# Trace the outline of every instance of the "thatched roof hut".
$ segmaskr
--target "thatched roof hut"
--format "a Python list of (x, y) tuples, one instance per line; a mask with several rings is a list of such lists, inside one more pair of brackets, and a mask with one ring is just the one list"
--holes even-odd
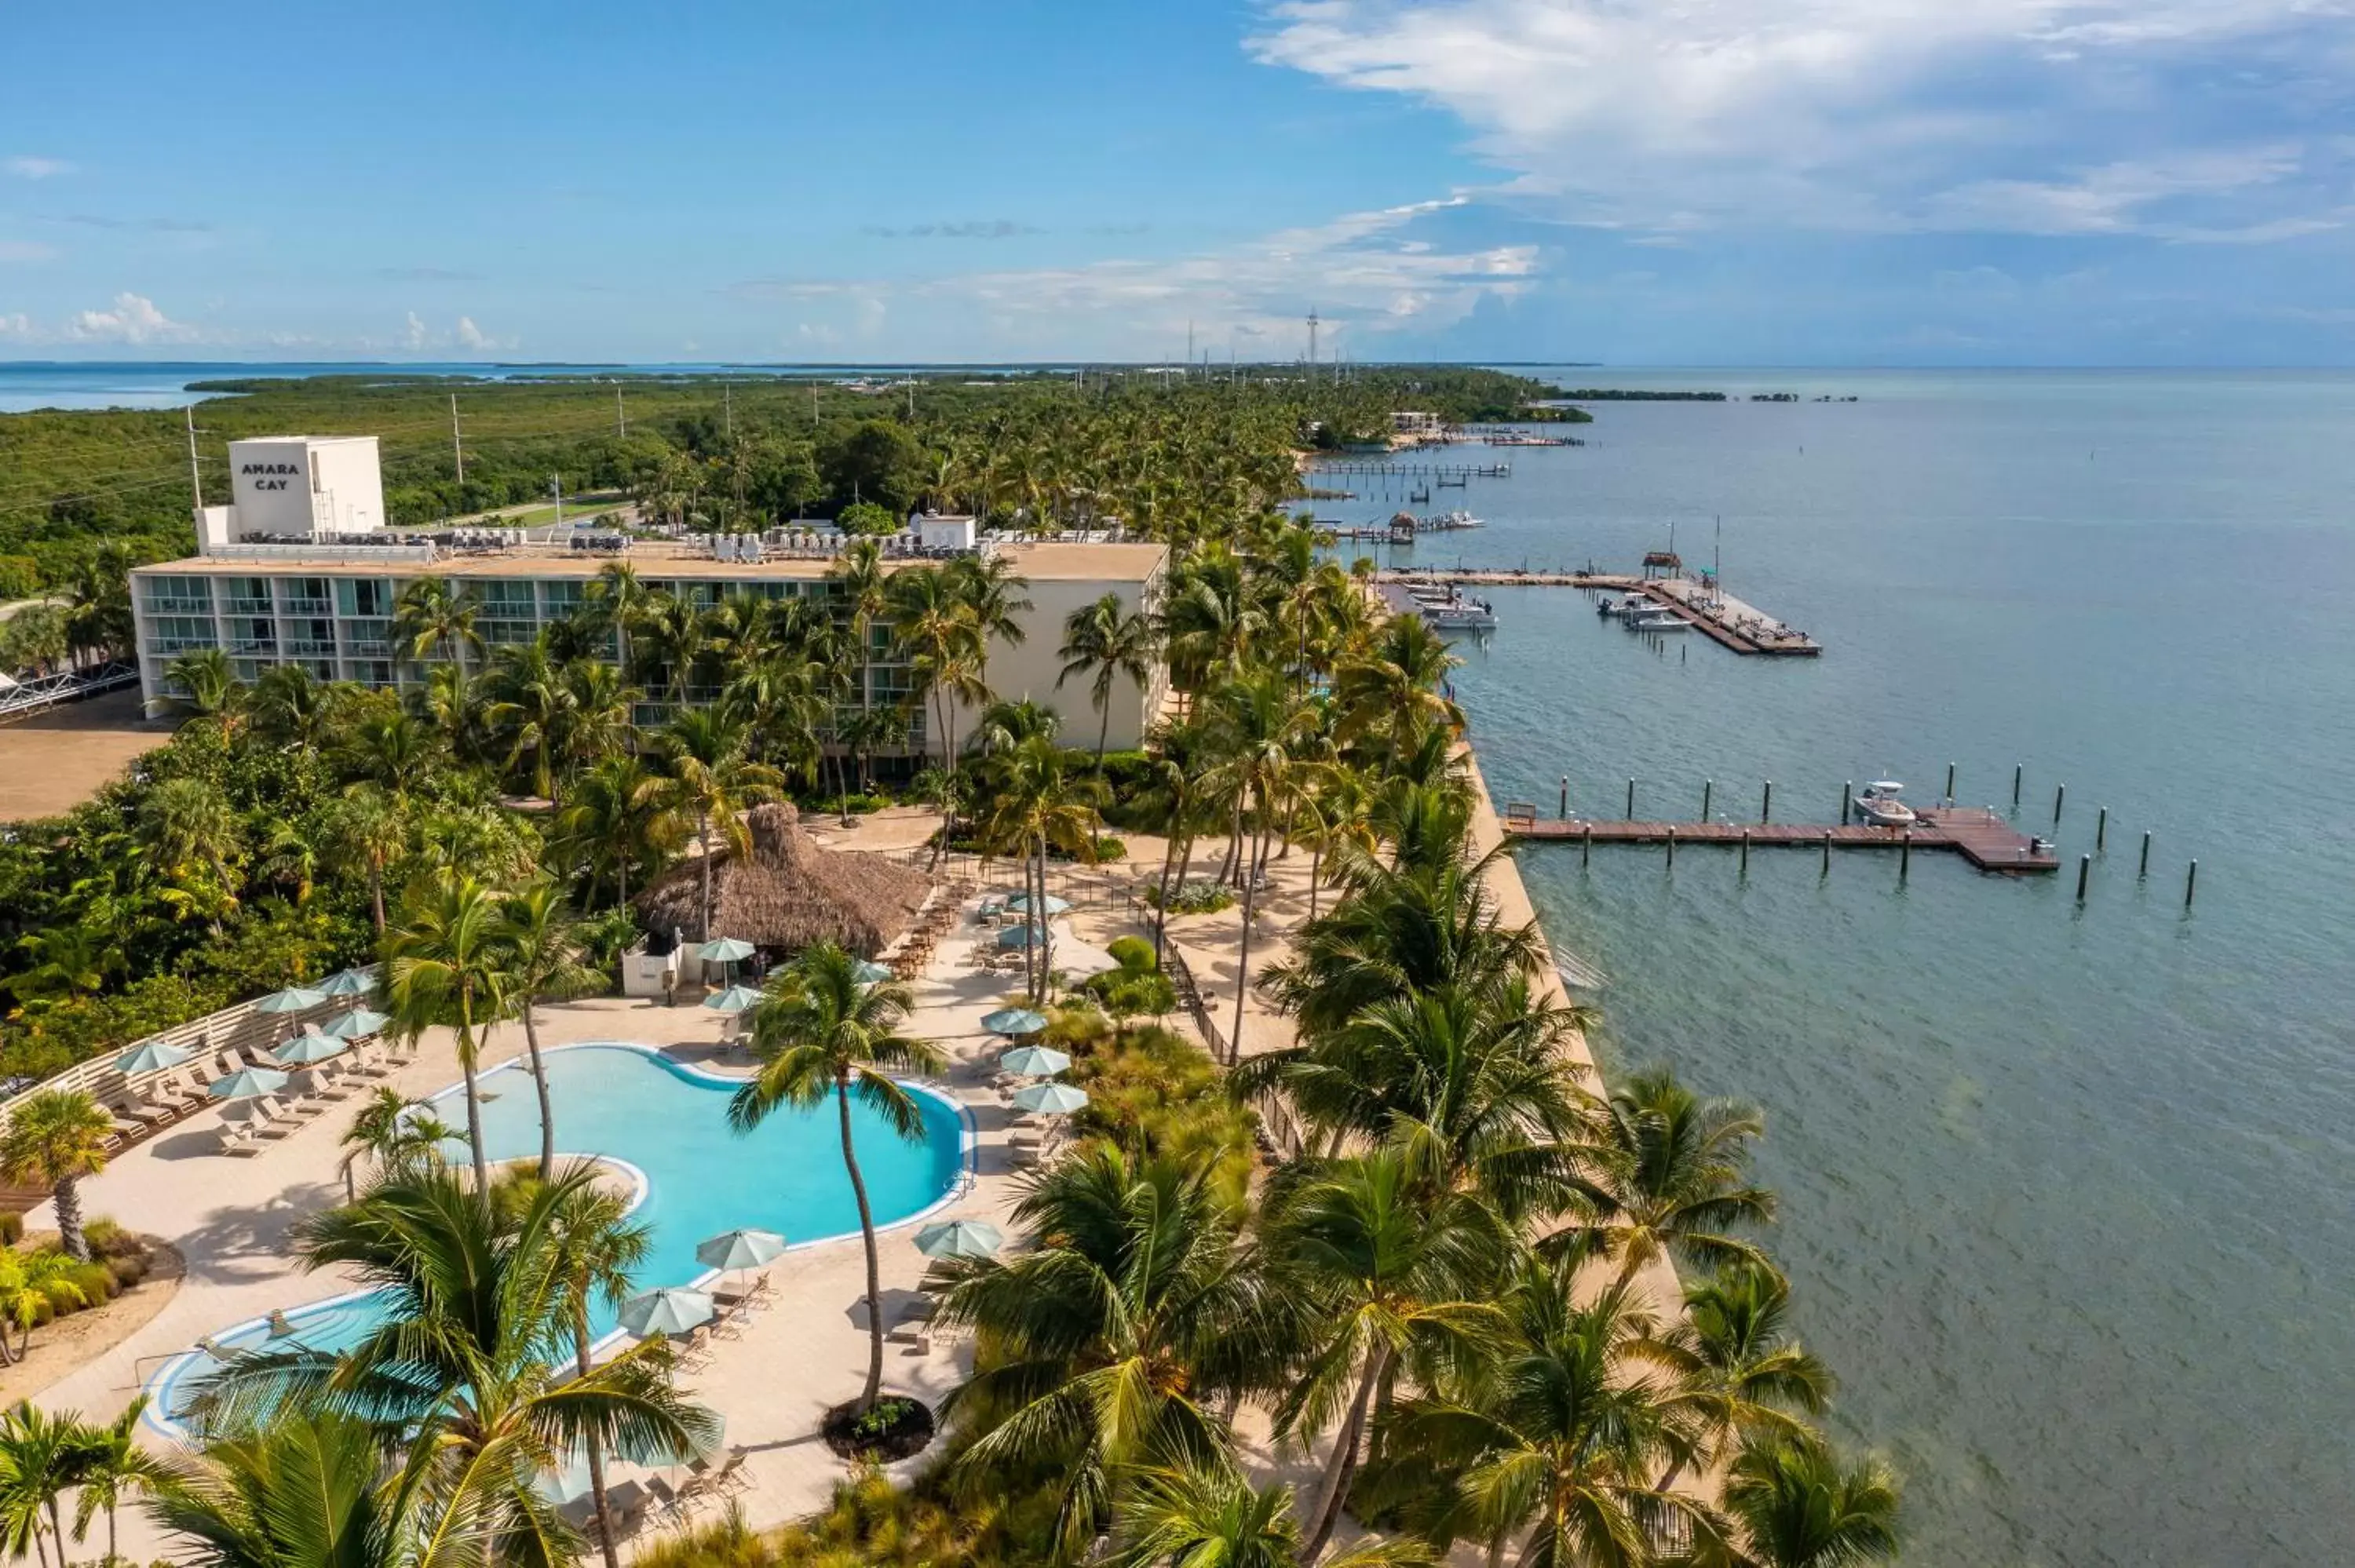
[(922, 871), (872, 853), (820, 849), (805, 836), (792, 804), (768, 802), (749, 811), (750, 855), (721, 851), (713, 863), (712, 930), (702, 930), (702, 865), (693, 857), (669, 868), (641, 894), (636, 904), (649, 929), (666, 933), (676, 927), (696, 941), (724, 935), (789, 953), (828, 938), (869, 958), (911, 927), (933, 881)]

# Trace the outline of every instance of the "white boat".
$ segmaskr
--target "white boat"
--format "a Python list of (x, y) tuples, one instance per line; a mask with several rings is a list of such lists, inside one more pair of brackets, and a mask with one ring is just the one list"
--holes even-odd
[(1625, 622), (1631, 631), (1660, 633), (1678, 633), (1689, 630), (1690, 623), (1682, 618), (1668, 611), (1655, 609), (1654, 612), (1631, 616)]
[(1632, 593), (1621, 599), (1614, 600), (1606, 597), (1598, 603), (1598, 614), (1604, 617), (1632, 617), (1655, 612), (1660, 608), (1656, 601), (1644, 595)]
[(1426, 521), (1422, 525), (1428, 530), (1451, 531), (1476, 528), (1483, 525), (1483, 522), (1465, 510), (1458, 508)]
[(1894, 780), (1878, 780), (1868, 783), (1854, 802), (1856, 811), (1870, 825), (1890, 828), (1905, 828), (1914, 826), (1918, 821), (1916, 813), (1900, 799), (1903, 785)]
[(1427, 622), (1436, 630), (1494, 630), (1499, 625), (1497, 616), (1485, 605), (1471, 600), (1460, 604), (1427, 608), (1423, 613)]

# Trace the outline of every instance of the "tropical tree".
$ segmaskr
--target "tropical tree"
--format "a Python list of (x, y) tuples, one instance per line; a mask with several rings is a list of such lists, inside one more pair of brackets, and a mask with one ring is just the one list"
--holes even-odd
[(478, 606), (473, 596), (443, 576), (427, 575), (408, 582), (395, 602), (391, 620), (393, 637), (410, 660), (421, 662), (437, 657), (453, 661), (458, 691), (467, 687), (467, 653), (482, 652), (485, 644), (476, 627)]
[(773, 767), (751, 760), (748, 754), (749, 732), (741, 719), (726, 705), (687, 710), (675, 717), (661, 734), (659, 758), (665, 781), (657, 793), (667, 810), (683, 822), (691, 822), (700, 851), (701, 918), (698, 940), (712, 937), (713, 876), (716, 852), (721, 842), (740, 855), (750, 848), (744, 814), (752, 803), (782, 798), (782, 778)]
[(347, 1202), (357, 1201), (357, 1171), (362, 1160), (372, 1162), (379, 1179), (389, 1179), (421, 1163), (439, 1162), (441, 1144), (459, 1135), (424, 1109), (424, 1102), (410, 1100), (390, 1085), (378, 1085), (362, 1103), (338, 1142), (348, 1150), (337, 1166), (345, 1181)]
[(507, 1013), (515, 986), (511, 953), (503, 930), (506, 912), (497, 893), (474, 876), (446, 867), (411, 888), (402, 906), (400, 921), (385, 938), (387, 1031), (398, 1038), (416, 1041), (431, 1027), (452, 1030), (464, 1082), (468, 1139), (477, 1192), (485, 1203), (489, 1201), (490, 1179), (482, 1128), (477, 1076), (481, 1047), (491, 1027)]
[(1046, 916), (1046, 859), (1050, 847), (1092, 859), (1092, 840), (1099, 818), (1094, 805), (1104, 794), (1100, 779), (1071, 775), (1063, 751), (1046, 735), (1031, 734), (990, 762), (991, 796), (982, 832), (986, 842), (1023, 856), (1027, 907), (1038, 938), (1026, 945), (1026, 970), (1033, 1001), (1044, 998), (1051, 972), (1050, 925)]
[(237, 869), (245, 853), (243, 824), (223, 790), (209, 779), (191, 775), (165, 779), (153, 786), (140, 804), (136, 827), (172, 885), (166, 897), (182, 918), (206, 917), (218, 934), (222, 918), (237, 906), (240, 884)]
[(279, 664), (261, 671), (251, 689), (249, 704), (253, 732), (261, 738), (310, 752), (317, 751), (327, 736), (330, 720), (329, 684), (319, 680), (305, 664)]
[(164, 671), (166, 685), (176, 693), (165, 698), (165, 710), (174, 716), (211, 718), (218, 724), (226, 736), (233, 736), (250, 701), (250, 691), (236, 679), (233, 666), (225, 651), (208, 647), (176, 656)]
[(106, 1565), (118, 1563), (118, 1510), (127, 1498), (152, 1496), (170, 1485), (174, 1473), (163, 1461), (136, 1444), (136, 1430), (149, 1401), (143, 1393), (110, 1425), (82, 1426), (74, 1474), (79, 1491), (74, 1526), (74, 1541), (82, 1542), (91, 1522), (102, 1510), (106, 1519)]
[(1623, 1287), (1656, 1260), (1670, 1255), (1705, 1268), (1772, 1266), (1754, 1244), (1728, 1233), (1736, 1226), (1771, 1223), (1776, 1208), (1774, 1194), (1747, 1181), (1749, 1144), (1764, 1131), (1763, 1117), (1755, 1107), (1727, 1099), (1703, 1099), (1680, 1084), (1670, 1070), (1661, 1066), (1636, 1074), (1612, 1092), (1604, 1107), (1581, 1193), (1582, 1213), (1542, 1245), (1562, 1256), (1579, 1258), (1598, 1254), (1618, 1261), (1617, 1282)]
[(1690, 1558), (1696, 1566), (1723, 1564), (1727, 1568), (1851, 1568), (1857, 1564), (1892, 1560), (1898, 1555), (1900, 1492), (1893, 1472), (1876, 1457), (1845, 1463), (1826, 1441), (1812, 1434), (1766, 1434), (1747, 1442), (1730, 1467), (1722, 1493), (1731, 1531), (1703, 1532)]
[(1269, 1288), (1207, 1169), (1133, 1155), (1110, 1143), (1092, 1142), (1031, 1177), (1014, 1213), (1038, 1244), (1006, 1257), (962, 1265), (939, 1316), (975, 1327), (994, 1352), (946, 1403), (975, 1437), (956, 1463), (969, 1478), (1010, 1464), (1060, 1476), (1056, 1541), (1066, 1557), (1075, 1557), (1111, 1522), (1125, 1489), (1143, 1472), (1177, 1465), (1212, 1466), (1225, 1462), (1232, 1435), (1212, 1407), (1213, 1397), (1264, 1385), (1299, 1330), (1295, 1305)]
[[(1302, 1568), (1316, 1558), (1303, 1546), (1292, 1487), (1255, 1488), (1231, 1466), (1212, 1465), (1154, 1469), (1140, 1476), (1124, 1495), (1106, 1563), (1114, 1568)], [(1430, 1563), (1432, 1554), (1418, 1542), (1368, 1542), (1324, 1559), (1322, 1568), (1367, 1568)]]
[(78, 1182), (106, 1169), (108, 1141), (113, 1135), (112, 1118), (85, 1090), (59, 1088), (39, 1091), (17, 1105), (10, 1113), (5, 1135), (0, 1135), (0, 1169), (10, 1181), (42, 1186), (51, 1193), (64, 1253), (79, 1262), (91, 1258), (83, 1222)]
[[(1665, 1370), (1672, 1381), (1661, 1397), (1664, 1405), (1689, 1411), (1704, 1445), (1696, 1457), (1704, 1466), (1713, 1463), (1732, 1436), (1804, 1436), (1808, 1428), (1793, 1412), (1821, 1413), (1829, 1399), (1834, 1379), (1824, 1363), (1786, 1333), (1789, 1283), (1773, 1268), (1738, 1262), (1709, 1279), (1686, 1286), (1684, 1315), (1636, 1347), (1638, 1353)], [(1672, 1467), (1658, 1482), (1663, 1491), (1673, 1485), (1680, 1467)]]
[(367, 879), (372, 921), (379, 938), (387, 928), (385, 885), (389, 869), (408, 850), (412, 823), (398, 799), (373, 783), (362, 781), (329, 807), (321, 821), (325, 847), (333, 857), (362, 868)]
[(556, 1137), (549, 1086), (537, 1031), (536, 1001), (543, 998), (563, 999), (582, 994), (595, 986), (598, 977), (579, 960), (579, 935), (558, 886), (543, 879), (506, 897), (495, 937), (505, 945), (507, 991), (524, 1027), (527, 1054), (538, 1098), (541, 1134), (539, 1179), (546, 1182), (555, 1176)]
[[(0, 1248), (0, 1366), (16, 1364), (28, 1352), (31, 1330), (61, 1303), (82, 1308), (90, 1305), (88, 1294), (76, 1277), (80, 1264), (61, 1251)], [(5, 1324), (15, 1324), (20, 1336), (15, 1348), (6, 1344)]]
[[(595, 1301), (616, 1310), (630, 1292), (632, 1277), (652, 1251), (650, 1229), (627, 1222), (628, 1204), (618, 1195), (593, 1182), (568, 1187), (557, 1209), (554, 1233), (566, 1319), (576, 1372), (584, 1378), (592, 1372), (594, 1337), (590, 1314)], [(599, 1541), (606, 1568), (618, 1568), (618, 1555), (604, 1470), (604, 1448), (601, 1434), (593, 1427), (584, 1434), (584, 1449)]]
[(918, 1143), (928, 1132), (918, 1098), (897, 1081), (897, 1075), (937, 1073), (947, 1060), (935, 1045), (899, 1032), (913, 1001), (906, 988), (892, 982), (861, 983), (857, 957), (830, 940), (808, 948), (770, 976), (762, 997), (743, 1016), (757, 1065), (752, 1077), (731, 1097), (730, 1124), (740, 1134), (750, 1133), (782, 1107), (814, 1108), (831, 1096), (837, 1104), (842, 1156), (858, 1209), (866, 1259), (870, 1361), (858, 1409), (869, 1409), (879, 1396), (885, 1332), (880, 1312), (879, 1266), (871, 1208), (855, 1146), (851, 1104), (854, 1097), (902, 1140)]
[(987, 685), (989, 647), (996, 641), (1017, 646), (1026, 641), (1027, 631), (1018, 615), (1035, 607), (1021, 592), (1028, 586), (1004, 555), (974, 555), (956, 556), (943, 569), (954, 595), (964, 606), (978, 638), (979, 676), (982, 685)]
[(1066, 620), (1064, 641), (1058, 653), (1065, 662), (1056, 682), (1059, 689), (1073, 676), (1092, 676), (1090, 701), (1099, 715), (1099, 736), (1095, 750), (1097, 773), (1103, 772), (1112, 695), (1118, 679), (1124, 674), (1142, 689), (1150, 680), (1158, 642), (1151, 620), (1140, 611), (1125, 611), (1119, 594), (1109, 593), (1072, 612)]
[(586, 876), (586, 904), (597, 906), (600, 890), (610, 877), (618, 905), (628, 905), (633, 870), (657, 862), (684, 834), (668, 816), (663, 802), (667, 782), (634, 756), (622, 755), (600, 763), (574, 783), (557, 819), (555, 842), (566, 863)]
[(57, 1568), (65, 1568), (67, 1549), (61, 1499), (80, 1483), (90, 1450), (89, 1430), (75, 1413), (48, 1413), (24, 1400), (0, 1414), (0, 1541), (13, 1556), (24, 1556), (28, 1546), (45, 1567), (49, 1562), (48, 1544), (55, 1544)]
[(144, 1504), (154, 1521), (181, 1543), (197, 1568), (405, 1568), (410, 1564), (472, 1565), (483, 1562), (482, 1542), (469, 1540), (462, 1520), (441, 1531), (421, 1489), (398, 1485), (389, 1474), (381, 1436), (371, 1425), (347, 1415), (314, 1414), (305, 1419), (267, 1421), (240, 1431), (219, 1435), (172, 1465), (172, 1484), (151, 1491)]

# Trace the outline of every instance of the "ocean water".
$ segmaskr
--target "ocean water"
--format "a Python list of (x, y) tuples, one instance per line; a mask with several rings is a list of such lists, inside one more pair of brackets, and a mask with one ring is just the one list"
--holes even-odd
[[(1854, 394), (1857, 404), (1598, 405), (1581, 450), (1455, 450), (1447, 461), (1509, 460), (1513, 475), (1434, 493), (1487, 521), (1385, 559), (1627, 569), (1669, 539), (1697, 566), (1720, 552), (1727, 588), (1824, 641), (1820, 661), (1738, 659), (1697, 636), (1646, 641), (1599, 619), (1573, 589), (1488, 589), (1504, 624), (1465, 655), (1456, 683), (1494, 792), (1553, 811), (1566, 773), (1574, 811), (1616, 818), (1635, 777), (1639, 815), (1693, 818), (1710, 779), (1715, 812), (1753, 816), (1771, 779), (1776, 821), (1832, 821), (1844, 781), (1891, 776), (1934, 798), (1954, 762), (1960, 800), (2009, 808), (2014, 765), (2026, 765), (2022, 827), (2049, 833), (2059, 785), (2063, 875), (2012, 882), (1920, 854), (1902, 885), (1894, 855), (1754, 850), (1746, 881), (1730, 851), (1628, 849), (1526, 846), (1518, 861), (1551, 938), (1606, 971), (1600, 1049), (1615, 1066), (1666, 1060), (1700, 1088), (1757, 1100), (1769, 1118), (1760, 1167), (1785, 1206), (1769, 1245), (1795, 1279), (1800, 1329), (1842, 1375), (1836, 1428), (1888, 1454), (1906, 1478), (1907, 1563), (1934, 1565), (2307, 1564), (2348, 1561), (2343, 1514), (2355, 1485), (2355, 376), (2325, 374), (1607, 372), (1573, 369), (1567, 383)], [(1402, 503), (1375, 488), (1318, 514), (1369, 522)], [(2073, 884), (2105, 805), (2110, 828), (2081, 908)], [(2155, 833), (2148, 880), (2136, 874), (2144, 831)], [(2196, 904), (2182, 906), (2190, 858), (2200, 862)]]

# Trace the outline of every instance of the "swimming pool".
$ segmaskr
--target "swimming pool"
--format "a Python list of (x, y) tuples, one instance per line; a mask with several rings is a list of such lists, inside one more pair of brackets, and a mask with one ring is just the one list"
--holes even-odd
[[(739, 1137), (726, 1124), (726, 1105), (741, 1080), (705, 1074), (636, 1044), (603, 1041), (544, 1051), (559, 1152), (602, 1157), (634, 1179), (639, 1193), (631, 1218), (651, 1230), (650, 1256), (634, 1280), (639, 1288), (694, 1283), (713, 1274), (693, 1256), (698, 1241), (746, 1225), (779, 1232), (796, 1248), (858, 1233), (857, 1205), (841, 1159), (837, 1115), (831, 1099), (815, 1109), (781, 1108), (754, 1132)], [(960, 1107), (937, 1092), (917, 1091), (927, 1134), (921, 1143), (902, 1142), (872, 1110), (852, 1101), (853, 1137), (877, 1227), (908, 1224), (941, 1206), (956, 1190), (971, 1152), (971, 1128)], [(479, 1080), (485, 1148), (493, 1161), (536, 1156), (541, 1141), (537, 1097), (521, 1059), (487, 1071)], [(286, 1311), (294, 1343), (337, 1351), (362, 1339), (380, 1319), (373, 1293), (355, 1293)], [(207, 1352), (193, 1350), (166, 1363), (150, 1382), (151, 1420), (169, 1434), (211, 1361)], [(259, 1318), (214, 1334), (212, 1343), (228, 1350), (251, 1349), (271, 1342), (268, 1320)], [(437, 1114), (453, 1126), (464, 1126), (463, 1086), (453, 1086), (432, 1097)], [(614, 1312), (601, 1303), (591, 1321), (601, 1337), (614, 1330)], [(451, 1151), (454, 1162), (466, 1158), (462, 1142)]]

